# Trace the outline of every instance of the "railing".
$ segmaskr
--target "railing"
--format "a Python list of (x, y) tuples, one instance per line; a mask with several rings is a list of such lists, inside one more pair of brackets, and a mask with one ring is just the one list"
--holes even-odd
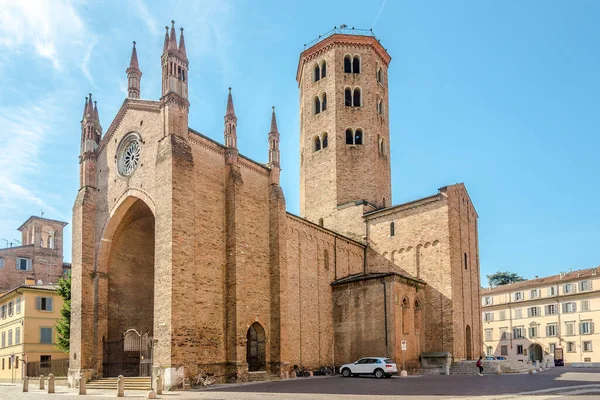
[(337, 34), (346, 34), (364, 36), (371, 36), (377, 39), (375, 35), (371, 29), (355, 29), (354, 27), (350, 28), (345, 25), (341, 25), (340, 27), (335, 26), (332, 30), (329, 31), (324, 34), (320, 35), (315, 39), (303, 45), (305, 50), (309, 46), (310, 47), (332, 35)]
[(39, 377), (41, 374), (46, 376), (51, 373), (56, 376), (68, 376), (69, 362), (68, 358), (63, 360), (58, 360), (46, 362), (27, 362), (27, 376), (32, 377)]

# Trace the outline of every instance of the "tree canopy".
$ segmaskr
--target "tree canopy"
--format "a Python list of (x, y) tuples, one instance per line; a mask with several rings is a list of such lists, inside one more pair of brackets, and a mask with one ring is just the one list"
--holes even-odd
[(69, 352), (70, 342), (70, 330), (71, 308), (71, 274), (70, 271), (67, 275), (59, 279), (57, 292), (63, 299), (63, 307), (61, 310), (61, 317), (55, 326), (58, 334), (56, 347), (64, 352)]
[(519, 275), (515, 273), (506, 271), (508, 272), (497, 272), (490, 275), (486, 275), (488, 281), (491, 286), (498, 286), (516, 282), (525, 281), (526, 279)]

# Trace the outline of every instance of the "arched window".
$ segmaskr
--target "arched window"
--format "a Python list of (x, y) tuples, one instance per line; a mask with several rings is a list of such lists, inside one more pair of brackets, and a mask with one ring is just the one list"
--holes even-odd
[(321, 104), (319, 99), (317, 95), (314, 99), (314, 114), (316, 114), (320, 113), (321, 109)]
[(261, 371), (265, 370), (266, 362), (266, 335), (263, 327), (258, 322), (254, 322), (249, 328), (247, 334), (247, 355), (248, 371)]
[(417, 301), (415, 301), (414, 306), (414, 329), (416, 334), (420, 334), (421, 332), (421, 327), (422, 323), (421, 316), (421, 314), (422, 316), (420, 303)]
[(377, 137), (378, 149), (381, 154), (382, 151), (382, 140), (379, 134)]
[(376, 75), (377, 77), (377, 79), (378, 83), (382, 83), (382, 71), (381, 67), (378, 66)]
[(395, 234), (395, 224), (396, 223), (392, 222), (390, 224), (390, 237), (393, 237)]
[(378, 100), (377, 105), (377, 112), (381, 115), (383, 115), (383, 102), (382, 100)]
[(352, 92), (351, 88), (347, 87), (345, 90), (345, 106), (352, 106)]
[(346, 131), (346, 144), (354, 144), (354, 133), (352, 129), (351, 128), (347, 128)]
[(326, 61), (324, 60), (321, 67), (321, 77), (324, 78), (326, 77)]
[(325, 270), (329, 270), (329, 254), (327, 249), (325, 249), (324, 252), (324, 266)]
[(360, 107), (361, 105), (361, 92), (360, 88), (356, 88), (354, 89), (353, 100), (353, 106), (356, 107)]
[(382, 138), (380, 146), (380, 150), (382, 155), (385, 155), (385, 140), (383, 139)]
[(407, 320), (409, 313), (408, 315), (409, 303), (408, 301), (405, 297), (402, 301), (402, 332), (405, 334), (409, 334), (408, 329), (409, 325)]
[(357, 54), (355, 57), (354, 55), (352, 66), (352, 72), (356, 74), (359, 73), (360, 73), (360, 58)]
[(354, 144), (357, 145), (362, 145), (363, 143), (363, 132), (360, 128), (356, 130), (354, 137)]
[(186, 82), (184, 81), (186, 81), (185, 70), (182, 70), (182, 81)]
[(324, 222), (323, 219), (324, 218), (319, 218), (319, 226), (323, 227)]
[(319, 65), (315, 65), (314, 70), (314, 80), (315, 82), (320, 80), (320, 69)]
[(328, 137), (327, 133), (324, 133), (322, 137), (322, 147), (323, 149), (328, 147)]
[(464, 265), (465, 271), (468, 267), (468, 257), (466, 251), (464, 254)]
[(318, 135), (314, 139), (314, 151), (318, 151), (321, 150), (321, 141)]
[(344, 72), (347, 73), (352, 73), (352, 60), (350, 55), (346, 55), (344, 58)]
[(327, 108), (327, 97), (326, 93), (323, 93), (322, 96), (322, 108), (321, 106), (322, 111), (325, 111)]

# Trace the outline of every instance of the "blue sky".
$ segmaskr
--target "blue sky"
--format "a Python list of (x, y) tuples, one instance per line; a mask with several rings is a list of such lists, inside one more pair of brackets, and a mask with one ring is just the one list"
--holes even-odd
[[(107, 129), (126, 95), (126, 73), (133, 39), (137, 42), (142, 79), (142, 98), (157, 100), (160, 94), (160, 57), (165, 26), (172, 19), (185, 28), (187, 50), (190, 61), (190, 126), (221, 142), (228, 85), (232, 86), (238, 122), (238, 146), (243, 154), (266, 163), (271, 106), (275, 104), (282, 141), (282, 182), (290, 212), (299, 213), (299, 114), (296, 66), (304, 44), (341, 23), (373, 30), (392, 56), (389, 75), (393, 201), (397, 204), (435, 193), (439, 187), (464, 181), (479, 214), (481, 277), (499, 270), (514, 271), (528, 278), (600, 265), (600, 212), (597, 205), (600, 192), (598, 157), (600, 116), (600, 54), (598, 50), (600, 3), (594, 0), (414, 1), (388, 0), (379, 14), (383, 1), (173, 1), (0, 1), (0, 238), (20, 238), (15, 229), (31, 214), (38, 215), (43, 207), (46, 217), (68, 221), (78, 186), (78, 161), (82, 107), (88, 91), (97, 99), (103, 129)], [(72, 240), (69, 224), (65, 242)], [(70, 245), (64, 258), (70, 261)]]

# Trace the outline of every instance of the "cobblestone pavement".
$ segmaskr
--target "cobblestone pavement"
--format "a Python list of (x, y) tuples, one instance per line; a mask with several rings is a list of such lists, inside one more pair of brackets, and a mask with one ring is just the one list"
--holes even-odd
[[(419, 376), (381, 380), (370, 378), (317, 377), (278, 381), (215, 386), (209, 389), (180, 392), (167, 392), (157, 398), (176, 400), (187, 399), (219, 400), (256, 399), (309, 400), (326, 399), (330, 400), (345, 399), (358, 400), (375, 398), (383, 400), (390, 399), (469, 399), (502, 400), (525, 399), (545, 400), (568, 399), (574, 396), (600, 400), (600, 369), (553, 368), (555, 369), (532, 375), (440, 376)], [(56, 398), (57, 400), (115, 398), (117, 391), (88, 390), (87, 396), (77, 396), (75, 390), (57, 386), (57, 394), (49, 394), (31, 387), (29, 393), (23, 393), (20, 385), (0, 384), (0, 399), (47, 399)], [(126, 398), (146, 398), (146, 392), (126, 391)]]

